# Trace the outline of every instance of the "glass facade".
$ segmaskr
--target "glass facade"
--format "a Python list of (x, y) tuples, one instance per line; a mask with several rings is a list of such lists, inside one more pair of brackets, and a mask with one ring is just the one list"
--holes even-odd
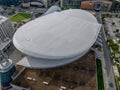
[(61, 0), (61, 3), (62, 7), (67, 8), (74, 8), (79, 9), (81, 5), (81, 1), (83, 0)]
[(112, 9), (110, 10), (115, 11), (120, 11), (120, 1), (114, 0), (112, 5)]
[(0, 0), (0, 5), (7, 5), (5, 6), (17, 5), (18, 4), (18, 0)]
[(9, 85), (9, 84), (12, 80), (12, 78), (11, 77), (16, 70), (15, 66), (13, 66), (13, 67), (10, 71), (3, 73), (0, 72), (0, 78), (2, 87), (10, 86)]

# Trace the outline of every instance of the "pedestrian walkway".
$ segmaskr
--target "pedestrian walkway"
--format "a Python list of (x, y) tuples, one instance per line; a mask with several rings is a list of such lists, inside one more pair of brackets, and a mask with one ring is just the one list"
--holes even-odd
[(96, 58), (100, 59), (102, 64), (103, 77), (104, 82), (104, 86), (105, 90), (109, 90), (108, 81), (107, 73), (106, 69), (104, 56), (103, 51), (104, 50), (100, 51), (96, 50), (98, 49), (94, 49), (94, 50), (96, 54)]

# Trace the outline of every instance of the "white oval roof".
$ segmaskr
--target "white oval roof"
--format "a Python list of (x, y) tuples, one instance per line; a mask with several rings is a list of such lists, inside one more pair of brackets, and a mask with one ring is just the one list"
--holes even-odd
[(43, 14), (46, 15), (54, 12), (61, 11), (61, 8), (55, 5), (51, 7)]
[(57, 58), (66, 58), (75, 56), (89, 49), (94, 43), (96, 39), (100, 29), (101, 25), (99, 24), (98, 23), (96, 19), (93, 15), (86, 11), (78, 9), (68, 9), (70, 10), (66, 10), (59, 12), (57, 12), (40, 17), (34, 20), (29, 22), (18, 29), (14, 35), (13, 40), (13, 42), (17, 49), (28, 55), (39, 58), (50, 58), (48, 59)]

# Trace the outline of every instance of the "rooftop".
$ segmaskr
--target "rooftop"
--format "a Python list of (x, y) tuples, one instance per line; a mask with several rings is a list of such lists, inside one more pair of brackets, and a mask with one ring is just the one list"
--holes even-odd
[(0, 24), (8, 19), (8, 18), (5, 17), (0, 15)]
[(94, 9), (94, 3), (96, 2), (100, 2), (107, 3), (112, 5), (112, 1), (108, 0), (92, 0), (91, 4), (89, 0), (85, 0), (87, 1), (82, 1), (81, 6), (82, 9)]
[(5, 41), (0, 41), (0, 50), (2, 50), (10, 43), (12, 42), (10, 41), (12, 40), (8, 39)]
[(56, 68), (46, 69), (30, 69), (26, 68), (16, 79), (11, 82), (11, 84), (19, 86), (26, 88), (30, 88), (32, 90), (59, 90), (61, 86), (61, 88), (67, 88), (67, 90), (96, 90), (97, 87), (96, 82), (96, 71), (95, 56), (94, 52), (90, 51), (86, 54), (86, 55), (76, 61), (65, 66), (60, 67)]
[(101, 26), (93, 15), (86, 11), (78, 9), (69, 9), (71, 10), (66, 10), (59, 12), (57, 12), (40, 17), (27, 23), (18, 29), (14, 35), (13, 40), (13, 42), (16, 48), (27, 55), (39, 58), (47, 58), (51, 59), (55, 58), (59, 59), (64, 58), (69, 58), (70, 56), (74, 56), (78, 54), (82, 53), (88, 49), (93, 45), (96, 40), (98, 34), (100, 30)]

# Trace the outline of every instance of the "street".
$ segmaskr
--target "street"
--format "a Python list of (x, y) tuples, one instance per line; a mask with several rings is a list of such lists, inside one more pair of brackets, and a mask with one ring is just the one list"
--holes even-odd
[[(105, 71), (107, 75), (107, 77), (104, 81), (104, 83), (107, 82), (108, 86), (107, 84), (107, 89), (105, 85), (105, 88), (107, 90), (117, 90), (116, 87), (116, 85), (113, 71), (112, 64), (110, 56), (109, 47), (107, 45), (106, 40), (106, 36), (104, 31), (104, 27), (102, 27), (101, 30), (102, 39), (103, 43), (103, 48), (104, 56), (105, 60), (102, 61), (105, 63)], [(98, 13), (97, 11), (97, 18), (100, 23), (101, 23), (100, 16), (101, 18), (101, 13), (100, 12)], [(104, 78), (104, 73), (103, 76)], [(106, 80), (107, 80), (107, 81), (106, 82)]]

